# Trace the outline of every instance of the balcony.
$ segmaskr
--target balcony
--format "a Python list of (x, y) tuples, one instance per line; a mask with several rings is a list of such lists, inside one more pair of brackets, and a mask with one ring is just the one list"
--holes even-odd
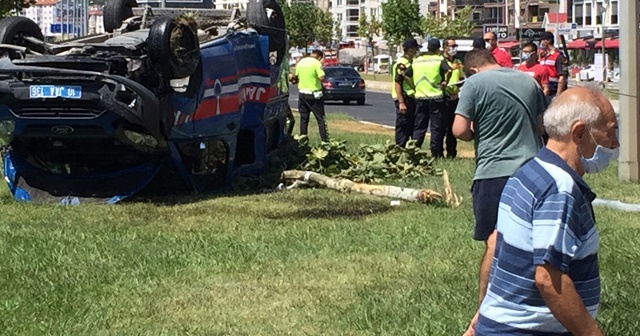
[(483, 7), (485, 4), (490, 5), (500, 4), (504, 4), (504, 0), (456, 0), (455, 3), (457, 7), (472, 6), (478, 6)]

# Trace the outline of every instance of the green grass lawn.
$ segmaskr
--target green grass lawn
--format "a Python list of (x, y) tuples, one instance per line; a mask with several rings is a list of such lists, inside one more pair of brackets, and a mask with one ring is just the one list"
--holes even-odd
[(366, 81), (373, 81), (388, 82), (392, 82), (393, 77), (389, 74), (372, 74), (374, 73), (367, 74), (363, 73), (365, 72), (360, 72), (361, 77)]
[[(448, 170), (455, 191), (466, 198), (458, 209), (405, 203), (390, 207), (390, 200), (318, 189), (301, 189), (275, 193), (195, 199), (191, 197), (175, 198), (156, 203), (139, 199), (112, 206), (42, 206), (14, 203), (4, 187), (0, 196), (0, 268), (0, 333), (8, 335), (408, 335), (461, 335), (474, 311), (476, 298), (476, 269), (483, 245), (471, 240), (473, 218), (469, 191), (474, 163), (471, 157), (437, 162), (437, 166)], [(601, 235), (601, 264), (603, 287), (603, 305), (599, 319), (608, 335), (635, 335), (639, 329), (640, 295), (640, 215), (596, 208)], [(333, 138), (349, 140), (351, 145), (392, 139), (389, 130), (377, 134), (342, 116), (332, 116), (329, 127)], [(640, 202), (640, 186), (618, 182), (614, 167), (588, 180), (600, 196)], [(394, 181), (401, 186), (442, 188), (439, 176), (416, 180)], [(311, 124), (311, 138), (318, 139), (315, 124)], [(364, 132), (346, 134), (341, 127)]]

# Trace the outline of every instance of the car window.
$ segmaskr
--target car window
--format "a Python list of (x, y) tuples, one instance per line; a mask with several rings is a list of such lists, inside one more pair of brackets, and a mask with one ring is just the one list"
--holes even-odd
[(359, 73), (353, 69), (351, 68), (326, 68), (324, 69), (325, 73), (325, 76), (330, 77), (359, 77)]

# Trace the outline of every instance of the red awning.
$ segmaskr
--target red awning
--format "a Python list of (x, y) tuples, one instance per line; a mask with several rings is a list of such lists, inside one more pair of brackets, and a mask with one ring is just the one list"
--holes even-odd
[[(619, 47), (619, 39), (607, 38), (605, 40), (604, 46), (605, 44), (605, 48), (614, 49), (620, 48)], [(595, 45), (595, 49), (602, 48), (602, 41), (598, 41)]]
[(582, 39), (580, 40), (575, 40), (570, 42), (566, 45), (567, 49), (585, 49), (587, 41)]
[(502, 42), (499, 42), (498, 45), (499, 48), (508, 49), (510, 49), (514, 47), (519, 47), (520, 43), (519, 41), (506, 41)]

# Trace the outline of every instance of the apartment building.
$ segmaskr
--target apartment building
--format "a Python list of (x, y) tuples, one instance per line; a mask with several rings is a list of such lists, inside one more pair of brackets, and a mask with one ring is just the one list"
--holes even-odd
[(619, 30), (618, 12), (619, 10), (619, 2), (624, 0), (573, 0), (571, 15), (571, 21), (576, 23), (583, 31), (592, 31), (598, 26), (603, 26), (610, 30)]
[(58, 4), (58, 0), (37, 0), (35, 4), (24, 10), (23, 15), (24, 16), (32, 20), (38, 24), (44, 36), (52, 36), (51, 28), (52, 24), (58, 22), (58, 18), (60, 14)]

